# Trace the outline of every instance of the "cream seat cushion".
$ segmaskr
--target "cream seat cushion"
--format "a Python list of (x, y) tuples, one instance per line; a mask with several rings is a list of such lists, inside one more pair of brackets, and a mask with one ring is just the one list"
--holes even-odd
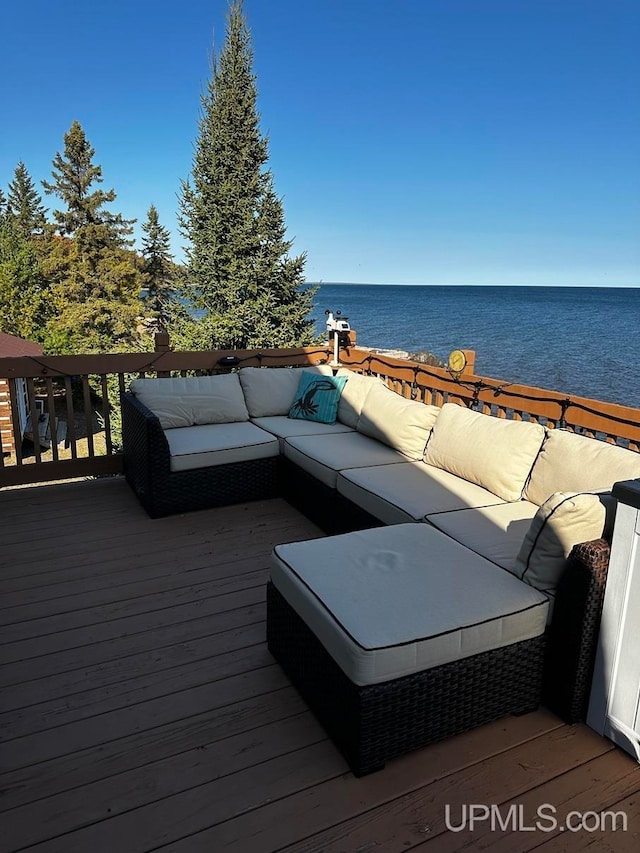
[(541, 506), (555, 492), (583, 492), (599, 490), (610, 490), (615, 482), (640, 477), (640, 453), (636, 452), (564, 430), (554, 429), (548, 431), (547, 437), (532, 470), (530, 480), (526, 487), (525, 498)]
[(253, 460), (279, 455), (279, 443), (277, 438), (249, 422), (226, 424), (214, 424), (171, 429), (165, 432), (170, 452), (170, 471), (179, 471)]
[(359, 685), (379, 683), (538, 636), (544, 632), (548, 606), (547, 597), (428, 525), (409, 523), (277, 546), (272, 556), (271, 577), (276, 588), (304, 620), (351, 681)]
[(239, 379), (245, 398), (250, 417), (257, 418), (275, 416), (286, 416), (290, 409), (297, 391), (303, 371), (318, 373), (322, 375), (333, 375), (333, 369), (328, 365), (318, 365), (298, 368), (281, 367), (256, 368), (252, 367), (241, 368), (239, 372)]
[(314, 421), (309, 421), (291, 418), (284, 416), (272, 416), (261, 418), (252, 418), (252, 423), (278, 437), (282, 450), (285, 438), (296, 436), (321, 435), (349, 432), (353, 432), (352, 428), (344, 424), (337, 422), (333, 424), (326, 424)]
[(286, 438), (284, 444), (284, 456), (330, 488), (336, 488), (337, 474), (345, 468), (393, 464), (406, 460), (401, 454), (375, 440), (356, 432), (352, 432), (329, 435), (321, 435)]
[(132, 381), (130, 388), (133, 394), (149, 409), (157, 416), (163, 429), (186, 427), (193, 425), (214, 424), (247, 421), (249, 416), (241, 386), (237, 374), (225, 374), (213, 376), (191, 377), (144, 378)]
[(412, 460), (423, 460), (426, 445), (441, 408), (402, 397), (384, 385), (380, 384), (374, 386), (366, 397), (357, 426), (358, 431), (375, 439), (397, 450)]
[(538, 508), (535, 504), (523, 500), (497, 505), (428, 515), (426, 521), (465, 546), (506, 570), (515, 573), (517, 558), (524, 539)]
[(503, 500), (483, 488), (423, 462), (407, 461), (399, 464), (342, 470), (337, 480), (337, 491), (370, 514), (387, 524), (393, 524), (420, 520), (426, 515), (436, 512), (443, 512), (477, 506), (500, 504)]
[(545, 429), (537, 424), (499, 419), (491, 416), (470, 410), (456, 404), (446, 403), (437, 418), (426, 450), (425, 461), (485, 488), (507, 501), (518, 500), (522, 495), (525, 484), (545, 436)]

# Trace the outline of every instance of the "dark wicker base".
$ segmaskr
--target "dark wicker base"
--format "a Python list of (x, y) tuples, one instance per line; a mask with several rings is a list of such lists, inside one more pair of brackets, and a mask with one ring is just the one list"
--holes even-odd
[(586, 719), (610, 555), (610, 545), (606, 540), (600, 539), (575, 546), (569, 558), (566, 570), (557, 587), (552, 622), (547, 633), (548, 638), (544, 677), (543, 698), (545, 705), (561, 717), (565, 722), (574, 723)]
[(334, 489), (321, 482), (286, 458), (282, 456), (281, 477), (282, 497), (317, 525), (326, 533), (330, 535), (383, 526), (383, 522), (365, 511), (340, 494)]
[(279, 457), (270, 457), (262, 459), (178, 472), (171, 472), (166, 476), (164, 488), (154, 492), (152, 501), (147, 501), (140, 495), (139, 499), (151, 517), (155, 518), (177, 513), (276, 497), (280, 495), (279, 474)]
[(267, 588), (267, 631), (269, 648), (343, 754), (354, 773), (359, 776), (381, 769), (389, 759), (512, 713), (517, 714), (534, 710), (540, 702), (544, 641), (542, 637), (512, 645), (381, 684), (359, 687), (350, 681), (305, 623), (269, 581)]

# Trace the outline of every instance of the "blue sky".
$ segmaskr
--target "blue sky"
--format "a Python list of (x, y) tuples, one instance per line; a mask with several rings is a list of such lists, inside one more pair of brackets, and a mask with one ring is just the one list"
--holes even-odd
[[(518, 284), (640, 286), (640, 2), (636, 0), (244, 0), (253, 39), (262, 126), (270, 141), (270, 164), (296, 252), (306, 251), (308, 281), (413, 284)], [(0, 93), (2, 109), (0, 136), (0, 184), (5, 190), (18, 160), (23, 160), (35, 181), (50, 177), (51, 162), (74, 118), (80, 121), (103, 169), (104, 186), (118, 193), (112, 209), (142, 222), (151, 203), (157, 206), (179, 260), (184, 242), (176, 227), (177, 193), (190, 171), (201, 92), (208, 78), (211, 49), (222, 45), (227, 5), (223, 0), (57, 0), (6, 0), (1, 9)]]

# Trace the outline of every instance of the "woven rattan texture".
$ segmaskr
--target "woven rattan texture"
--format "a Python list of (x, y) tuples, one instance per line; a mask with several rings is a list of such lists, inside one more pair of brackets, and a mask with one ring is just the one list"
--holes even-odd
[(547, 658), (545, 665), (544, 703), (566, 722), (574, 723), (585, 719), (588, 705), (610, 554), (610, 545), (604, 538), (575, 546), (570, 555), (565, 572), (558, 586), (551, 625), (548, 631)]
[(540, 701), (544, 639), (539, 637), (381, 684), (359, 687), (349, 680), (305, 623), (269, 581), (267, 588), (267, 631), (269, 648), (341, 751), (355, 774), (362, 775), (378, 770), (390, 759), (432, 742), (464, 731), (511, 713), (522, 713), (534, 709)]

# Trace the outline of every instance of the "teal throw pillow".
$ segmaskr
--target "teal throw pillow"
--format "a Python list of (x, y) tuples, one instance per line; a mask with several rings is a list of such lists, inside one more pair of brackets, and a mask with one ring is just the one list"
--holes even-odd
[(294, 400), (289, 412), (289, 417), (329, 424), (336, 423), (338, 404), (343, 389), (348, 377), (331, 377), (309, 372), (303, 371)]

